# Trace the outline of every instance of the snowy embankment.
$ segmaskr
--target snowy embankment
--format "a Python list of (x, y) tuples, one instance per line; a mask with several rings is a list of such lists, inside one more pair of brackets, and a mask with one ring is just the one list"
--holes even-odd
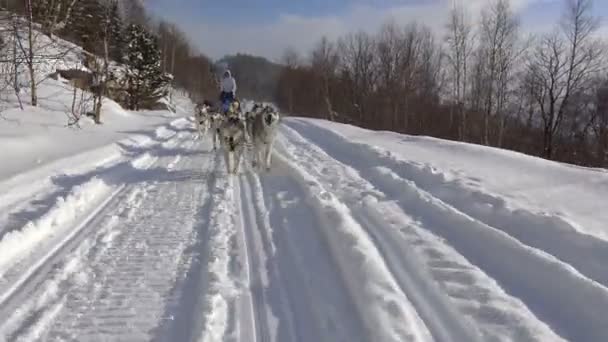
[[(599, 341), (608, 339), (608, 286), (606, 213), (599, 210), (601, 198), (608, 198), (608, 175), (605, 171), (576, 168), (491, 148), (365, 130), (318, 120), (286, 118), (278, 138), (271, 172), (251, 171), (249, 161), (240, 176), (226, 176), (222, 153), (213, 150), (209, 135), (198, 141), (191, 118), (167, 118), (161, 113), (124, 113), (124, 129), (103, 125), (117, 143), (84, 145), (75, 156), (53, 156), (31, 170), (4, 179), (0, 196), (0, 317), (0, 339), (23, 341), (41, 340), (222, 341)], [(17, 160), (6, 167), (16, 170), (27, 164)], [(79, 133), (61, 128), (76, 141)]]
[[(453, 265), (455, 260), (463, 257), (490, 278), (486, 285), (495, 283), (515, 299), (509, 306), (517, 307), (518, 302), (526, 305), (527, 309), (564, 337), (575, 340), (598, 340), (608, 336), (605, 319), (607, 301), (608, 271), (603, 261), (608, 254), (606, 212), (600, 209), (608, 195), (608, 173), (603, 170), (577, 168), (506, 151), (427, 138), (410, 137), (391, 133), (376, 133), (349, 126), (334, 124), (323, 121), (292, 119), (287, 124), (293, 135), (304, 140), (302, 147), (309, 149), (312, 145), (334, 162), (343, 165), (345, 178), (351, 180), (361, 177), (370, 182), (369, 190), (381, 191), (384, 201), (368, 197), (352, 203), (355, 213), (361, 205), (381, 213), (374, 218), (386, 221), (402, 232), (385, 235), (376, 231), (388, 225), (375, 223), (370, 235), (379, 235), (394, 246), (407, 230), (414, 229), (440, 238), (461, 255), (445, 259), (447, 265)], [(465, 268), (450, 266), (451, 272), (430, 272), (448, 280), (450, 273), (458, 276), (446, 285), (461, 277)], [(440, 254), (423, 249), (421, 255), (429, 254), (435, 257), (445, 253), (445, 246)], [(454, 290), (460, 302), (463, 289)], [(414, 259), (413, 255), (404, 255), (401, 260)], [(306, 165), (328, 165), (317, 161)], [(404, 244), (401, 249), (418, 250)], [(408, 216), (396, 219), (398, 212)]]

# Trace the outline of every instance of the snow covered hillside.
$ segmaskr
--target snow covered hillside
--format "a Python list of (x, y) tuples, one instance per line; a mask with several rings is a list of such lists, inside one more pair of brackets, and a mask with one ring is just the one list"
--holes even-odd
[[(179, 119), (162, 112), (137, 114), (117, 111), (105, 127), (50, 135), (60, 128), (45, 124), (0, 122), (0, 144), (11, 146), (0, 168), (0, 341), (101, 341), (457, 341), (608, 341), (608, 212), (608, 172), (558, 164), (506, 151), (438, 140), (365, 130), (319, 120), (288, 118), (282, 122), (271, 171), (256, 173), (247, 165), (239, 176), (227, 177), (221, 152), (212, 150), (211, 138), (198, 139), (185, 101)], [(36, 126), (25, 139), (17, 129), (21, 125)]]

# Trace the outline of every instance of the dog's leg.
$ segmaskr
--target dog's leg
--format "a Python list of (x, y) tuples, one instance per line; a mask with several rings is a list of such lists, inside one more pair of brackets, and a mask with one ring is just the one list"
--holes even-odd
[(264, 164), (267, 172), (270, 168), (270, 146), (269, 144), (265, 144), (264, 147)]
[(257, 166), (257, 151), (256, 147), (255, 142), (253, 139), (250, 147), (248, 150), (250, 156), (252, 168), (255, 169)]
[(230, 164), (231, 166), (230, 159), (230, 153), (226, 148), (224, 151), (224, 156), (226, 167), (227, 173), (230, 174), (231, 172)]
[(272, 152), (273, 142), (270, 142), (265, 146), (266, 150), (266, 170), (269, 171), (271, 167), (272, 156)]
[(195, 114), (194, 118), (196, 129), (198, 133), (197, 138), (200, 136), (200, 125), (198, 117)]
[(198, 139), (201, 139), (203, 135), (203, 131), (202, 133), (203, 128), (201, 124), (200, 125), (200, 121), (197, 126), (198, 135)]
[(256, 149), (256, 155), (257, 165), (256, 169), (259, 170), (262, 168), (263, 162), (263, 146), (260, 146), (260, 144), (257, 144)]
[(239, 170), (239, 168), (242, 156), (242, 147), (238, 147), (235, 149), (234, 156), (235, 160), (234, 161), (234, 167), (233, 172), (234, 174), (238, 174)]
[(230, 169), (229, 173), (234, 174), (235, 156), (235, 152), (234, 150), (230, 152)]

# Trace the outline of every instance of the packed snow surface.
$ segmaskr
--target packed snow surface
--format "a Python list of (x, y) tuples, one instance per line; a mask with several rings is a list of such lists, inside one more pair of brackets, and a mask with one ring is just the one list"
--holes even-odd
[(4, 147), (0, 169), (0, 341), (385, 341), (608, 341), (608, 172), (559, 164), (506, 151), (433, 139), (370, 131), (320, 120), (287, 117), (282, 121), (270, 172), (252, 170), (249, 156), (240, 175), (227, 176), (222, 153), (213, 150), (210, 136), (199, 138), (186, 103), (176, 116), (166, 112), (130, 113), (109, 104), (105, 125), (70, 129), (56, 123), (61, 111), (9, 111), (0, 122), (0, 142)]

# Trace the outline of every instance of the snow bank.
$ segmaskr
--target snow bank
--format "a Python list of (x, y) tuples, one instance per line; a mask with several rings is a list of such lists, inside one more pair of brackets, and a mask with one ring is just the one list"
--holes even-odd
[[(425, 146), (425, 138), (415, 138), (399, 135), (372, 132), (317, 120), (287, 119), (288, 128), (284, 130), (285, 135), (296, 142), (298, 133), (307, 138), (297, 143), (297, 147), (309, 153), (328, 154), (327, 161), (318, 161), (313, 165), (324, 165), (332, 159), (361, 176), (416, 221), (415, 225), (441, 238), (471, 263), (497, 282), (504, 291), (526, 305), (529, 310), (552, 330), (566, 339), (583, 340), (597, 340), (608, 335), (601, 312), (608, 302), (607, 271), (601, 266), (608, 252), (608, 243), (598, 237), (602, 232), (580, 224), (584, 220), (592, 222), (605, 215), (605, 211), (597, 212), (584, 201), (573, 203), (572, 196), (580, 193), (582, 198), (606, 197), (604, 172), (568, 166), (510, 152), (430, 139), (435, 149)], [(554, 208), (551, 201), (541, 202), (534, 193), (543, 188), (552, 193), (551, 178), (566, 179), (574, 173), (581, 177), (577, 182), (581, 189), (569, 186), (554, 193), (556, 202), (569, 201), (576, 211), (592, 213), (584, 218)], [(517, 184), (519, 178), (524, 179), (525, 188), (500, 189), (492, 183), (503, 179), (511, 185)], [(528, 332), (552, 339), (543, 325), (537, 323), (537, 328)], [(521, 166), (527, 173), (523, 175), (509, 162)], [(447, 150), (436, 154), (437, 143)], [(474, 154), (467, 156), (468, 150), (476, 150)], [(447, 165), (460, 165), (460, 170)], [(543, 205), (544, 211), (538, 210), (537, 205)], [(357, 178), (349, 177), (349, 181), (356, 182)], [(402, 140), (412, 140), (411, 146)], [(538, 184), (526, 184), (536, 179)], [(328, 173), (326, 165), (323, 174)]]
[(558, 233), (565, 228), (608, 240), (608, 212), (605, 208), (608, 195), (608, 170), (585, 168), (549, 161), (515, 152), (471, 144), (461, 143), (426, 137), (417, 137), (388, 132), (375, 132), (348, 125), (313, 119), (287, 118), (286, 124), (326, 149), (351, 158), (356, 155), (365, 162), (377, 165), (386, 164), (403, 176), (413, 180), (420, 186), (454, 204), (456, 194), (460, 193), (459, 203), (465, 204), (471, 200), (476, 203), (484, 203), (485, 210), (509, 211), (522, 219), (526, 216), (534, 216), (531, 226), (554, 230)]
[(55, 206), (47, 213), (35, 221), (29, 222), (23, 229), (10, 232), (5, 235), (0, 242), (0, 279), (8, 266), (15, 263), (26, 254), (34, 251), (37, 244), (53, 236), (60, 236), (66, 233), (66, 230), (89, 209), (95, 206), (102, 199), (112, 192), (112, 187), (108, 185), (98, 178), (94, 178), (88, 182), (74, 188), (72, 192), (65, 197), (58, 197)]

